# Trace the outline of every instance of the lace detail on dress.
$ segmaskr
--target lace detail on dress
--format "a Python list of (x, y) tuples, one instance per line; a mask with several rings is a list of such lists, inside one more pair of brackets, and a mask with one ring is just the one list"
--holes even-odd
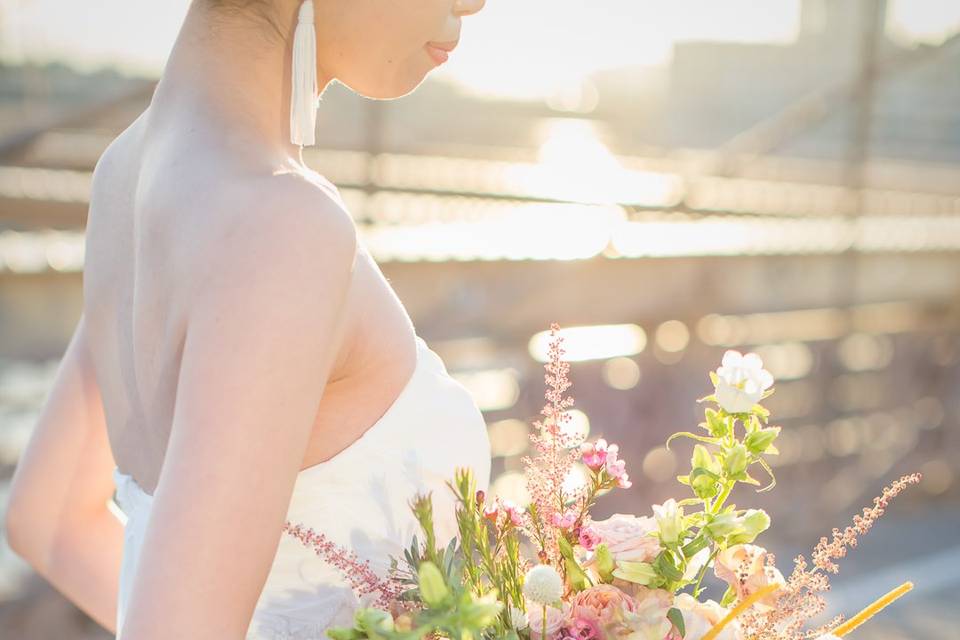
[(245, 640), (323, 640), (327, 638), (326, 629), (339, 625), (333, 624), (334, 620), (340, 612), (342, 608), (332, 614), (326, 621), (320, 622), (314, 619), (310, 620), (298, 619), (281, 614), (265, 611), (258, 611), (255, 616), (255, 620), (248, 632)]

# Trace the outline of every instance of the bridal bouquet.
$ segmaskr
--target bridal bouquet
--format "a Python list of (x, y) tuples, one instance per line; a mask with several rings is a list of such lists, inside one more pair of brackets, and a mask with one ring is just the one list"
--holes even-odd
[[(829, 640), (842, 637), (913, 586), (901, 585), (846, 622), (840, 616), (816, 628), (808, 628), (810, 619), (824, 610), (829, 574), (838, 572), (837, 563), (882, 514), (889, 501), (921, 476), (907, 475), (894, 482), (842, 531), (836, 528), (816, 545), (809, 562), (799, 555), (786, 579), (775, 565), (775, 557), (754, 542), (771, 525), (767, 512), (727, 503), (738, 483), (760, 486), (753, 474), (760, 469), (770, 482), (756, 491), (769, 491), (776, 483), (766, 457), (778, 454), (775, 443), (781, 428), (768, 425), (769, 411), (759, 403), (774, 392), (773, 379), (756, 354), (727, 350), (718, 369), (710, 374), (714, 392), (697, 400), (708, 403), (699, 432), (675, 432), (666, 443), (682, 437), (694, 441), (690, 472), (677, 478), (693, 495), (652, 506), (649, 515), (616, 514), (604, 520), (592, 520), (590, 510), (599, 496), (632, 485), (617, 445), (603, 439), (582, 443), (565, 425), (573, 398), (563, 396), (570, 384), (557, 324), (552, 324), (545, 407), (530, 436), (536, 455), (523, 457), (530, 504), (521, 505), (477, 491), (470, 469), (459, 469), (449, 486), (457, 498), (458, 535), (441, 548), (436, 544), (430, 495), (416, 495), (410, 505), (423, 531), (423, 541), (415, 537), (402, 559), (392, 558), (388, 578), (380, 578), (354, 556), (297, 527), (293, 533), (334, 560), (359, 594), (379, 593), (375, 605), (356, 610), (353, 627), (326, 630), (332, 640), (418, 640), (422, 638), (538, 640)], [(728, 586), (720, 601), (701, 598), (708, 572)], [(587, 482), (579, 485), (567, 481), (576, 464), (585, 467)]]

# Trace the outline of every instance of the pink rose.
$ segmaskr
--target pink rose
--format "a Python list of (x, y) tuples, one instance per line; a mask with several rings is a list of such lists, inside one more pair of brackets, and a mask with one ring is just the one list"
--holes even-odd
[[(762, 547), (750, 544), (739, 544), (732, 546), (718, 554), (715, 559), (715, 575), (729, 584), (736, 592), (738, 599), (742, 599), (773, 582), (782, 586), (786, 583), (777, 567), (766, 565), (767, 551)], [(777, 595), (776, 591), (756, 602), (759, 609), (773, 608)]]
[(601, 628), (621, 618), (624, 612), (633, 612), (636, 607), (634, 600), (620, 589), (608, 584), (600, 584), (579, 592), (570, 600), (571, 610), (571, 616), (596, 622)]
[(606, 544), (614, 560), (621, 560), (647, 562), (652, 561), (660, 551), (660, 544), (657, 537), (649, 534), (657, 530), (657, 524), (654, 518), (649, 516), (639, 517), (629, 514), (616, 513), (606, 520), (592, 521), (591, 526), (599, 536), (601, 541)]
[(567, 627), (566, 632), (568, 636), (576, 640), (600, 640), (603, 638), (601, 630), (596, 621), (589, 618), (574, 617), (574, 618)]

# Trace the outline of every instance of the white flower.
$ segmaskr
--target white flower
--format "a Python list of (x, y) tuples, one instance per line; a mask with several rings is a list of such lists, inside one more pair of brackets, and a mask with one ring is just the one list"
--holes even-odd
[[(544, 629), (544, 620), (546, 620), (546, 639), (554, 638), (559, 630), (567, 623), (570, 606), (566, 603), (562, 603), (562, 608), (558, 608), (550, 606), (540, 606), (528, 607), (529, 633), (531, 640), (545, 640), (542, 636)], [(544, 611), (546, 615), (544, 618)]]
[(705, 547), (692, 556), (687, 562), (687, 566), (683, 576), (683, 580), (694, 580), (698, 573), (710, 558), (710, 549)]
[(524, 579), (523, 592), (530, 600), (542, 605), (554, 603), (562, 597), (563, 585), (561, 577), (551, 565), (545, 564), (539, 564), (528, 571)]
[(661, 539), (664, 544), (671, 544), (677, 541), (682, 527), (682, 521), (683, 513), (682, 508), (679, 508), (675, 499), (670, 498), (661, 505), (652, 505), (654, 517), (657, 523)]
[(818, 636), (816, 640), (840, 640), (840, 638), (830, 633), (829, 633)]
[[(728, 611), (713, 600), (699, 602), (687, 593), (681, 593), (675, 599), (674, 606), (681, 611), (685, 627), (685, 640), (699, 640), (727, 615)], [(717, 640), (738, 640), (743, 637), (738, 620), (734, 619), (717, 635)]]
[(512, 605), (510, 607), (511, 626), (518, 631), (522, 630), (528, 627), (529, 623), (526, 613), (521, 609)]
[(749, 411), (761, 398), (765, 390), (773, 384), (773, 375), (764, 369), (761, 358), (755, 353), (742, 354), (735, 350), (727, 350), (722, 359), (722, 364), (716, 371), (717, 381), (715, 389), (718, 404), (728, 413), (741, 413)]

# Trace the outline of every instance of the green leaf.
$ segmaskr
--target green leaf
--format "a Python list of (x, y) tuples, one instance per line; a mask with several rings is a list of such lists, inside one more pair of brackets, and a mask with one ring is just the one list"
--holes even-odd
[(767, 449), (779, 435), (781, 427), (770, 427), (760, 429), (748, 434), (744, 440), (744, 444), (751, 453), (759, 455), (765, 453)]
[(701, 467), (694, 469), (690, 476), (690, 480), (689, 484), (699, 499), (704, 500), (714, 497), (719, 491), (718, 483), (719, 479), (719, 475)]
[(719, 442), (716, 438), (712, 438), (695, 434), (690, 432), (676, 432), (668, 438), (665, 444), (665, 448), (669, 450), (670, 442), (674, 439), (680, 437), (687, 437), (695, 440), (712, 444), (719, 444)]
[(373, 607), (366, 607), (358, 610), (355, 614), (355, 627), (362, 632), (365, 637), (372, 639), (382, 639), (395, 630), (394, 623), (392, 616), (389, 612)]
[(728, 607), (737, 599), (737, 595), (736, 591), (732, 585), (726, 591), (722, 597), (720, 604), (724, 607)]
[(725, 437), (729, 431), (729, 424), (715, 410), (708, 408), (705, 410), (705, 414), (707, 421), (707, 429), (712, 436), (719, 438)]
[(653, 565), (656, 570), (662, 575), (672, 581), (682, 580), (683, 574), (677, 567), (671, 555), (663, 550), (657, 557)]
[(577, 562), (572, 558), (565, 558), (565, 564), (567, 577), (574, 591), (578, 592), (584, 590), (588, 585), (589, 581), (586, 574)]
[(733, 513), (721, 513), (713, 516), (704, 528), (713, 538), (718, 540), (742, 530), (742, 520)]
[(733, 478), (738, 479), (745, 471), (748, 464), (747, 451), (743, 444), (738, 442), (727, 450), (724, 459), (723, 466), (727, 476)]
[(431, 561), (425, 561), (421, 563), (418, 572), (418, 579), (422, 600), (432, 607), (436, 607), (440, 606), (449, 594), (449, 590), (439, 569)]
[(685, 558), (691, 558), (698, 552), (709, 545), (710, 541), (705, 537), (701, 536), (697, 536), (689, 543), (683, 546), (681, 550)]
[(674, 606), (667, 611), (667, 618), (676, 628), (681, 638), (685, 637), (685, 629), (684, 620), (681, 611)]
[(658, 577), (658, 573), (650, 563), (618, 560), (616, 563), (617, 567), (613, 572), (613, 576), (624, 580), (646, 586), (653, 584)]
[(361, 638), (365, 638), (365, 634), (353, 628), (341, 627), (334, 628), (333, 627), (326, 629), (326, 635), (333, 640), (358, 640)]
[(603, 582), (608, 583), (612, 581), (614, 569), (614, 561), (608, 547), (605, 543), (601, 543), (596, 547), (595, 554), (598, 574)]

